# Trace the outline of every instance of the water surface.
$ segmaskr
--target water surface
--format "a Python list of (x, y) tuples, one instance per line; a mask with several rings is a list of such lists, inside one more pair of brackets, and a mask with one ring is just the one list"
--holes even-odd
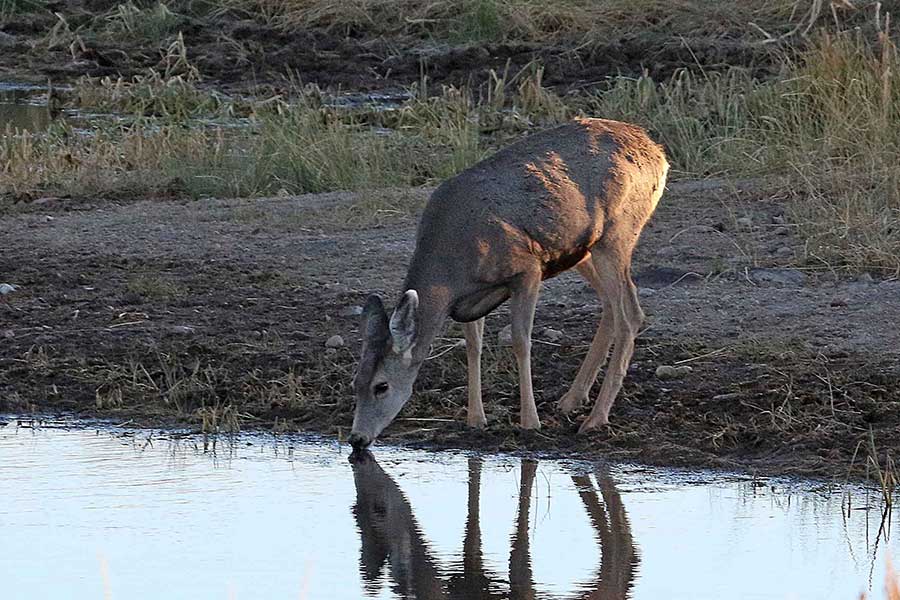
[(0, 82), (0, 136), (4, 133), (8, 127), (14, 130), (24, 130), (34, 133), (45, 131), (57, 116), (52, 116), (47, 104), (47, 88), (25, 84), (15, 84)]
[(0, 597), (5, 599), (276, 598), (334, 599), (373, 598), (711, 598), (827, 598), (854, 600), (865, 590), (871, 598), (883, 598), (884, 564), (889, 547), (900, 558), (900, 544), (890, 534), (875, 495), (863, 489), (705, 473), (677, 472), (625, 466), (605, 467), (584, 463), (376, 447), (372, 459), (350, 463), (345, 449), (332, 441), (303, 437), (242, 436), (204, 448), (203, 438), (109, 428), (21, 427), (14, 419), (0, 429)]

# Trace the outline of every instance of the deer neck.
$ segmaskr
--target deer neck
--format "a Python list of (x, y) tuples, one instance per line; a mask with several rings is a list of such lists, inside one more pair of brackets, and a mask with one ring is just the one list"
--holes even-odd
[(412, 350), (413, 362), (419, 364), (427, 358), (430, 352), (431, 344), (440, 332), (449, 313), (449, 308), (451, 300), (451, 289), (446, 285), (433, 282), (423, 281), (416, 278), (408, 277), (404, 286), (404, 290), (415, 289), (419, 296), (419, 305), (417, 317), (417, 329), (416, 342)]

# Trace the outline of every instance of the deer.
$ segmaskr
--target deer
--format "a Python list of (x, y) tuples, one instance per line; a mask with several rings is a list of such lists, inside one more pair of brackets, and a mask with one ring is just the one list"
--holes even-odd
[(574, 268), (599, 295), (602, 311), (596, 333), (571, 386), (558, 402), (559, 411), (570, 416), (588, 402), (589, 392), (609, 358), (609, 366), (592, 409), (579, 428), (580, 434), (604, 427), (628, 370), (637, 334), (645, 318), (631, 274), (631, 258), (640, 235), (662, 196), (669, 167), (664, 151), (640, 126), (610, 120), (580, 117), (563, 125), (530, 135), (466, 169), (438, 186), (427, 200), (418, 225), (414, 250), (403, 285), (402, 295), (389, 316), (379, 295), (369, 295), (362, 313), (362, 352), (352, 384), (356, 399), (350, 442), (354, 449), (366, 449), (393, 420), (411, 397), (415, 379), (447, 317), (462, 323), (466, 345), (468, 381), (467, 425), (476, 429), (487, 426), (482, 397), (480, 368), (485, 316), (508, 300), (513, 353), (517, 364), (520, 402), (520, 427), (524, 430), (540, 429), (531, 373), (531, 334), (541, 282)]

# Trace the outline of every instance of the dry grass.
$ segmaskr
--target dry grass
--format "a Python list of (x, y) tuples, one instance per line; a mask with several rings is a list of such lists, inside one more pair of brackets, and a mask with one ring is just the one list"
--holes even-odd
[[(648, 77), (611, 79), (602, 91), (562, 97), (544, 85), (544, 68), (535, 62), (518, 72), (496, 72), (480, 87), (434, 89), (425, 78), (410, 90), (411, 98), (395, 111), (363, 106), (338, 108), (317, 88), (295, 86), (291, 101), (276, 97), (239, 105), (231, 99), (202, 90), (181, 35), (168, 45), (161, 68), (131, 79), (81, 80), (74, 90), (78, 105), (128, 113), (138, 120), (100, 127), (92, 136), (79, 136), (62, 125), (41, 136), (10, 132), (0, 139), (0, 186), (8, 197), (32, 197), (38, 194), (242, 196), (422, 185), (449, 177), (526, 132), (584, 114), (641, 123), (666, 146), (676, 177), (782, 175), (781, 195), (792, 199), (788, 210), (808, 240), (804, 259), (809, 266), (900, 273), (900, 110), (900, 60), (887, 16), (872, 13), (864, 35), (860, 29), (811, 35), (803, 52), (784, 58), (780, 76), (762, 81), (741, 68), (715, 72), (686, 68), (662, 83)], [(316, 1), (256, 1), (254, 11), (265, 5), (282, 19), (300, 19), (312, 26), (356, 27), (365, 21), (411, 27), (410, 20), (439, 21), (475, 5), (367, 0), (329, 5)], [(759, 24), (780, 19), (796, 26), (822, 19), (823, 3), (781, 2), (743, 5), (721, 22), (755, 18)], [(572, 28), (558, 22), (572, 11), (581, 27), (602, 15), (608, 26), (625, 28), (636, 19), (635, 6), (616, 1), (596, 5), (574, 0), (552, 8), (558, 21), (545, 26), (561, 32)], [(663, 1), (640, 2), (643, 20), (678, 32), (681, 15), (724, 10), (706, 2), (683, 2), (666, 18)], [(538, 25), (549, 6), (528, 0), (482, 3), (494, 10), (523, 11), (516, 17)], [(208, 126), (196, 118), (238, 114), (250, 116), (247, 127)], [(834, 29), (847, 27), (836, 10)], [(515, 19), (507, 14), (501, 21), (510, 28)]]
[(837, 2), (832, 15), (821, 0), (788, 0), (737, 2), (723, 2), (716, 0), (608, 0), (601, 2), (586, 0), (562, 0), (558, 2), (542, 2), (538, 0), (464, 0), (457, 2), (446, 0), (350, 0), (343, 2), (327, 2), (323, 0), (226, 0), (219, 9), (234, 11), (291, 29), (318, 27), (349, 35), (394, 36), (411, 36), (456, 42), (477, 41), (518, 41), (545, 43), (576, 39), (582, 43), (603, 42), (625, 35), (645, 35), (663, 32), (674, 37), (730, 37), (747, 34), (748, 30), (761, 39), (775, 40), (779, 37), (808, 31), (812, 26), (844, 13), (857, 13), (875, 3), (867, 0), (855, 3), (853, 10)]

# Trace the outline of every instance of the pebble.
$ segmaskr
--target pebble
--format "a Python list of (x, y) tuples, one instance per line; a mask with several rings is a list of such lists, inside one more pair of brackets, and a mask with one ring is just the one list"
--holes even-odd
[(849, 302), (849, 298), (842, 296), (838, 296), (833, 298), (830, 302), (830, 307), (844, 307), (848, 306)]
[(793, 256), (795, 252), (791, 248), (786, 246), (782, 246), (775, 250), (775, 255), (779, 257), (786, 257)]
[(0, 283), (0, 295), (4, 296), (11, 293), (16, 291), (18, 288), (18, 286), (12, 284), (4, 283)]
[(778, 215), (776, 215), (772, 217), (772, 222), (775, 224), (785, 224), (786, 221), (784, 216)]
[(498, 345), (502, 347), (508, 347), (512, 346), (512, 329), (511, 325), (506, 325), (498, 334)]
[(173, 333), (185, 335), (192, 334), (196, 331), (192, 326), (179, 325), (171, 326), (171, 330)]
[(325, 343), (326, 348), (339, 348), (344, 346), (344, 339), (339, 335), (332, 335)]
[(692, 367), (684, 365), (680, 366), (660, 365), (655, 372), (656, 377), (660, 379), (679, 379), (684, 377), (693, 371)]
[(736, 224), (741, 228), (748, 229), (752, 227), (752, 219), (749, 217), (742, 217), (736, 219)]
[(638, 289), (638, 295), (641, 297), (648, 297), (653, 295), (657, 292), (654, 289), (645, 287), (641, 287), (639, 288)]
[(552, 342), (558, 342), (564, 338), (564, 333), (559, 330), (547, 327), (546, 327), (541, 330), (541, 336), (546, 340)]

